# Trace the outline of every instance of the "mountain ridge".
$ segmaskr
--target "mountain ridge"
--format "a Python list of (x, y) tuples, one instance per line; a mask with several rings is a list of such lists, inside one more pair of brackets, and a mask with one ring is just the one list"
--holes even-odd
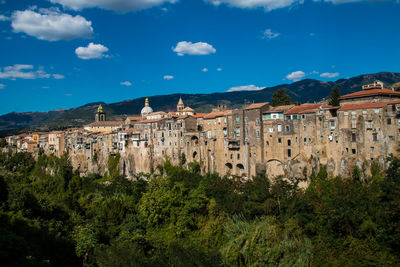
[[(331, 91), (334, 87), (338, 87), (341, 91), (342, 95), (361, 90), (361, 85), (378, 80), (384, 82), (385, 86), (388, 87), (400, 82), (400, 73), (390, 72), (378, 72), (380, 73), (364, 74), (346, 79), (341, 79), (326, 82), (314, 79), (305, 79), (288, 84), (287, 83), (261, 89), (262, 90), (250, 91), (218, 92), (209, 94), (189, 94), (177, 93), (166, 95), (161, 95), (149, 96), (150, 104), (154, 111), (164, 110), (167, 111), (174, 111), (179, 98), (182, 98), (186, 106), (193, 108), (198, 112), (210, 112), (212, 108), (219, 104), (225, 104), (230, 108), (239, 108), (247, 104), (255, 102), (264, 102), (271, 101), (271, 97), (274, 91), (285, 88), (293, 101), (306, 102), (313, 102), (318, 101), (329, 96)], [(43, 131), (62, 129), (69, 127), (81, 126), (94, 120), (94, 113), (98, 105), (101, 104), (106, 112), (108, 119), (121, 119), (127, 115), (141, 114), (139, 113), (144, 104), (145, 97), (136, 98), (108, 104), (104, 102), (100, 101), (89, 103), (75, 108), (54, 110), (45, 112), (12, 112), (0, 116), (0, 134), (15, 133), (21, 130), (28, 131), (38, 130)]]

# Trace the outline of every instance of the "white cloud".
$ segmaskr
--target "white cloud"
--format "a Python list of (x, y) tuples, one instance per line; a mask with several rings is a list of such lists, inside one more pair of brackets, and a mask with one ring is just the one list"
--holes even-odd
[(88, 59), (97, 59), (105, 57), (107, 57), (108, 56), (104, 53), (108, 52), (109, 49), (106, 47), (100, 44), (88, 43), (90, 44), (86, 47), (80, 47), (76, 48), (75, 52), (76, 54), (79, 58), (87, 60)]
[(177, 43), (176, 47), (173, 48), (173, 51), (177, 53), (180, 57), (186, 54), (191, 55), (208, 55), (216, 52), (216, 50), (213, 46), (209, 44), (204, 42), (199, 42), (195, 43), (184, 41), (180, 41), (182, 42)]
[(217, 68), (218, 73), (219, 72), (222, 71), (222, 68)]
[(203, 67), (202, 72), (208, 72), (208, 68), (204, 68)]
[(63, 78), (64, 76), (60, 74), (50, 74), (45, 72), (42, 68), (37, 68), (39, 69), (35, 70), (33, 65), (19, 64), (15, 64), (12, 66), (8, 66), (3, 68), (3, 71), (0, 67), (0, 79), (9, 79), (13, 80), (20, 79), (36, 79), (51, 78), (52, 76), (56, 79), (60, 79), (61, 75)]
[(295, 3), (301, 3), (304, 1), (302, 0), (204, 0), (211, 3), (217, 6), (223, 4), (225, 4), (233, 7), (242, 8), (249, 8), (247, 9), (256, 8), (260, 8), (260, 7), (265, 9), (265, 11), (269, 11), (280, 8), (288, 7), (294, 4)]
[(120, 84), (128, 87), (132, 85), (132, 83), (128, 81), (123, 81), (125, 82), (121, 82)]
[(13, 12), (11, 17), (12, 21), (11, 25), (13, 29), (13, 31), (17, 33), (22, 32), (42, 40), (54, 41), (63, 40), (71, 40), (77, 38), (90, 38), (93, 33), (92, 23), (80, 15), (72, 16), (68, 14), (62, 13), (57, 9), (40, 9), (39, 12), (33, 10), (17, 11)]
[(53, 3), (57, 3), (67, 8), (75, 10), (81, 10), (85, 8), (91, 8), (95, 7), (104, 9), (113, 10), (119, 12), (126, 12), (140, 10), (162, 5), (165, 3), (174, 3), (179, 1), (177, 0), (49, 0)]
[(302, 71), (297, 71), (293, 72), (287, 75), (286, 77), (288, 80), (297, 81), (298, 81), (305, 77), (306, 74)]
[[(250, 9), (259, 8), (263, 8), (266, 12), (277, 9), (282, 8), (290, 7), (294, 5), (304, 4), (305, 0), (204, 0), (205, 2), (209, 2), (216, 6), (223, 4), (233, 7), (240, 8)], [(329, 2), (333, 4), (341, 4), (368, 1), (366, 0), (312, 0), (315, 2)], [(396, 2), (400, 2), (400, 0), (396, 0)]]
[(63, 79), (66, 77), (64, 75), (58, 74), (53, 74), (53, 78), (56, 79)]
[(1, 14), (0, 15), (0, 21), (9, 21), (10, 19), (10, 18)]
[(0, 84), (0, 90), (5, 88), (7, 86), (4, 84)]
[(162, 77), (166, 80), (170, 80), (174, 79), (174, 76), (170, 75), (165, 75)]
[(320, 77), (327, 78), (334, 78), (340, 75), (338, 74), (340, 73), (336, 72), (332, 73), (326, 72), (321, 74), (320, 73)]
[(254, 85), (247, 85), (245, 86), (241, 86), (233, 87), (227, 90), (227, 92), (246, 91), (255, 91), (264, 89), (266, 87), (258, 87)]
[(281, 34), (276, 32), (275, 33), (271, 31), (273, 30), (269, 29), (266, 29), (263, 33), (263, 38), (266, 39), (264, 38), (269, 39), (273, 39), (279, 36)]

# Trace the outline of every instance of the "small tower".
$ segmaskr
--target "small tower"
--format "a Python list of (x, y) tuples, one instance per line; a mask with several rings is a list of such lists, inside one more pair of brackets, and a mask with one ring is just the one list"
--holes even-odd
[(97, 122), (102, 121), (106, 121), (106, 112), (104, 112), (102, 107), (101, 104), (100, 104), (98, 108), (96, 113), (95, 114), (95, 121)]
[(178, 115), (182, 113), (184, 108), (184, 104), (181, 98), (180, 98), (178, 103), (177, 106), (177, 111)]

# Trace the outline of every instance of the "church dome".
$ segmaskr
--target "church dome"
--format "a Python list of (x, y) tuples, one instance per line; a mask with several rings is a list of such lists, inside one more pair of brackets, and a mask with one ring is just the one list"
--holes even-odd
[(142, 108), (141, 113), (142, 116), (145, 115), (149, 114), (153, 112), (153, 109), (149, 106), (149, 102), (148, 98), (146, 98), (145, 103), (145, 107)]

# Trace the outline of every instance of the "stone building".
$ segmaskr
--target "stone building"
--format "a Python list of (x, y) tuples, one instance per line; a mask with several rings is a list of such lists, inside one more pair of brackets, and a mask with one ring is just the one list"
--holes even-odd
[[(358, 165), (366, 174), (373, 160), (385, 168), (387, 157), (390, 153), (398, 154), (398, 144), (400, 140), (400, 92), (384, 88), (381, 82), (363, 86), (362, 91), (342, 96), (340, 100), (340, 106), (329, 106), (326, 102), (274, 107), (267, 102), (250, 104), (239, 109), (227, 110), (225, 105), (220, 105), (209, 114), (198, 114), (179, 99), (176, 112), (153, 111), (147, 98), (140, 116), (128, 116), (125, 121), (107, 121), (105, 113), (100, 106), (95, 116), (96, 121), (80, 129), (72, 129), (62, 132), (40, 133), (24, 136), (8, 137), (9, 141), (16, 145), (19, 150), (34, 152), (40, 146), (57, 155), (68, 152), (74, 167), (84, 173), (94, 172), (105, 173), (108, 157), (120, 153), (120, 172), (130, 178), (142, 172), (147, 173), (157, 171), (157, 166), (168, 160), (175, 164), (180, 164), (185, 158), (185, 164), (195, 161), (199, 162), (202, 172), (237, 175), (249, 178), (264, 170), (271, 178), (281, 175), (289, 177), (305, 178), (325, 164), (330, 176), (349, 176), (354, 165)], [(40, 136), (46, 136), (46, 145)]]

